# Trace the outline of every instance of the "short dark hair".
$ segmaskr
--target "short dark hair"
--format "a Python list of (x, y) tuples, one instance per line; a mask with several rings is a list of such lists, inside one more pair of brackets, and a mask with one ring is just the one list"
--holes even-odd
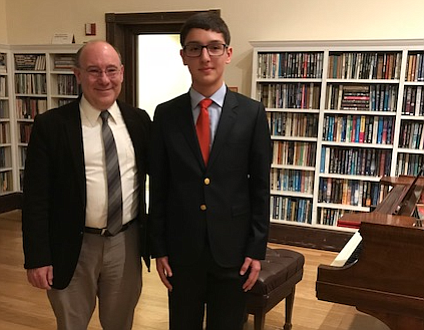
[(230, 45), (230, 33), (228, 27), (224, 21), (220, 16), (213, 12), (201, 12), (189, 17), (182, 27), (180, 34), (180, 42), (182, 46), (185, 46), (185, 41), (187, 36), (191, 29), (198, 28), (205, 30), (211, 30), (218, 33), (222, 33), (225, 41), (226, 45)]

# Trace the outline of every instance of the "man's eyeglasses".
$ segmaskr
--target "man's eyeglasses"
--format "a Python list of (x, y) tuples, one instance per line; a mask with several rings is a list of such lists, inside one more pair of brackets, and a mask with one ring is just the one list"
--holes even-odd
[(120, 73), (121, 72), (120, 68), (114, 67), (106, 68), (108, 69), (103, 70), (97, 67), (91, 67), (87, 68), (80, 68), (83, 70), (87, 72), (91, 77), (98, 78), (102, 77), (103, 73), (109, 78), (116, 78)]
[(189, 44), (188, 44), (183, 47), (184, 54), (189, 57), (197, 57), (201, 56), (204, 47), (205, 48), (206, 48), (209, 55), (210, 56), (219, 56), (223, 55), (228, 45), (220, 43), (213, 43), (206, 45), (204, 45), (193, 43)]

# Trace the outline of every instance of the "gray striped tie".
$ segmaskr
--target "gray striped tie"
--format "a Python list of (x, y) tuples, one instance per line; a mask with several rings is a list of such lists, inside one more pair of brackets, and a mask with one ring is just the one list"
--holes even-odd
[(115, 141), (111, 130), (108, 124), (108, 118), (111, 114), (106, 110), (100, 114), (103, 123), (102, 128), (102, 134), (104, 146), (106, 166), (108, 190), (108, 205), (107, 230), (110, 235), (115, 235), (122, 229), (122, 194), (120, 172), (117, 151)]

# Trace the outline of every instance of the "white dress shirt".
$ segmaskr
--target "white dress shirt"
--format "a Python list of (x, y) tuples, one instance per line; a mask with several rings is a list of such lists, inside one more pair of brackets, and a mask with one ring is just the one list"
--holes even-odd
[[(104, 150), (101, 129), (102, 125), (102, 121), (100, 117), (100, 111), (92, 107), (88, 101), (82, 96), (80, 103), (84, 155), (87, 193), (86, 216), (85, 226), (95, 228), (105, 228), (107, 223), (107, 182)], [(137, 216), (138, 208), (138, 189), (137, 170), (133, 145), (116, 101), (108, 110), (110, 114), (108, 122), (113, 134), (116, 144), (119, 162), (121, 178), (123, 205), (123, 225)]]

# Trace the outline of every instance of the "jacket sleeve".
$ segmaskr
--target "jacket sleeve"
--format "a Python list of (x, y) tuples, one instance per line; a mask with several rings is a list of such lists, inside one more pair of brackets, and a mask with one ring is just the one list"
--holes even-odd
[(24, 268), (36, 268), (46, 266), (52, 264), (49, 236), (49, 188), (51, 177), (51, 171), (49, 159), (51, 156), (48, 152), (48, 126), (43, 121), (44, 117), (40, 115), (35, 118), (29, 143), (27, 150), (27, 155), (24, 174), (23, 195), (22, 223), (23, 237), (23, 246), (25, 258)]
[(251, 206), (251, 229), (246, 255), (251, 258), (261, 260), (265, 258), (270, 219), (270, 209), (269, 205), (270, 195), (270, 168), (272, 156), (271, 153), (271, 143), (269, 130), (264, 106), (260, 102), (252, 142), (249, 163), (249, 186)]
[(153, 258), (167, 256), (166, 240), (165, 236), (166, 216), (166, 198), (169, 187), (169, 179), (167, 154), (162, 132), (163, 128), (161, 122), (161, 110), (159, 106), (155, 112), (152, 128), (151, 141), (149, 150), (150, 168), (149, 189), (150, 193), (149, 198), (149, 227), (150, 247), (151, 253)]

